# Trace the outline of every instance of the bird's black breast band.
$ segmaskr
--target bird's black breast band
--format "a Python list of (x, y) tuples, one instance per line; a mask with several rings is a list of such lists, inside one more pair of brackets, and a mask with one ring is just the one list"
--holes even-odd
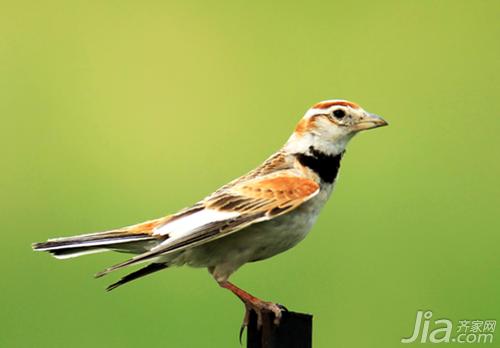
[(314, 171), (324, 182), (329, 183), (333, 183), (338, 174), (340, 167), (340, 163), (344, 152), (336, 155), (329, 155), (317, 150), (316, 150), (312, 145), (309, 149), (309, 153), (305, 154), (300, 153), (295, 155), (298, 160), (302, 165), (307, 167)]

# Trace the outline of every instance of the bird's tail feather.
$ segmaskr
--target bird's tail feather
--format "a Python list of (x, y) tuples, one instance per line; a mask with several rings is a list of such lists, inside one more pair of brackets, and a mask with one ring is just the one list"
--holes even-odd
[(129, 282), (140, 278), (164, 269), (168, 267), (168, 263), (150, 263), (150, 264), (138, 270), (133, 272), (126, 275), (118, 281), (110, 285), (105, 290), (110, 291), (116, 288)]
[(139, 253), (145, 252), (158, 243), (158, 238), (152, 235), (153, 229), (159, 224), (161, 219), (156, 219), (140, 224), (119, 229), (75, 236), (51, 239), (45, 242), (35, 243), (32, 246), (35, 251), (47, 251), (57, 258), (62, 259), (111, 250), (126, 252)]

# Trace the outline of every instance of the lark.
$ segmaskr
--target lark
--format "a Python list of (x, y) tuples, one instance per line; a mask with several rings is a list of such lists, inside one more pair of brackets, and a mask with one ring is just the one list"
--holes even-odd
[(124, 276), (106, 289), (111, 290), (136, 279), (170, 267), (184, 265), (206, 268), (220, 286), (231, 291), (245, 304), (246, 312), (244, 326), (248, 321), (248, 313), (252, 310), (256, 312), (261, 323), (264, 311), (272, 311), (278, 324), (283, 308), (275, 303), (264, 301), (241, 289), (229, 281), (229, 277), (244, 264), (269, 258), (293, 247), (307, 235), (333, 190), (348, 141), (361, 131), (388, 125), (386, 121), (379, 116), (367, 112), (355, 103), (343, 100), (330, 100), (317, 103), (307, 111), (284, 146), (255, 169), (227, 184), (193, 205), (173, 214), (137, 224), (107, 231), (70, 237), (51, 239), (45, 242), (33, 244), (33, 250), (48, 251), (57, 258), (62, 259), (106, 251), (112, 251), (136, 254), (131, 258), (97, 273), (96, 278), (123, 268), (146, 263), (144, 267)]

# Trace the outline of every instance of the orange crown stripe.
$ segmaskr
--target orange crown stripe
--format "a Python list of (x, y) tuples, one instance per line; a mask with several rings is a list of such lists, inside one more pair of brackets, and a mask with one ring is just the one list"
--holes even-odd
[(321, 102), (314, 105), (313, 108), (318, 109), (326, 109), (336, 105), (350, 107), (355, 109), (359, 109), (360, 107), (358, 104), (347, 101), (324, 101), (326, 102)]

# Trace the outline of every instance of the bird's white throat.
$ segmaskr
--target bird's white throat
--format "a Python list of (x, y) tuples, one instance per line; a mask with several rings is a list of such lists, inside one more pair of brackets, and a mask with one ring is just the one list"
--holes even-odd
[(344, 152), (349, 141), (355, 134), (343, 134), (333, 139), (326, 139), (313, 133), (308, 133), (301, 135), (294, 133), (289, 139), (285, 145), (284, 148), (286, 152), (295, 154), (298, 153), (306, 154), (310, 152), (311, 147), (318, 151), (323, 153), (326, 155), (331, 155), (333, 156), (338, 155)]

